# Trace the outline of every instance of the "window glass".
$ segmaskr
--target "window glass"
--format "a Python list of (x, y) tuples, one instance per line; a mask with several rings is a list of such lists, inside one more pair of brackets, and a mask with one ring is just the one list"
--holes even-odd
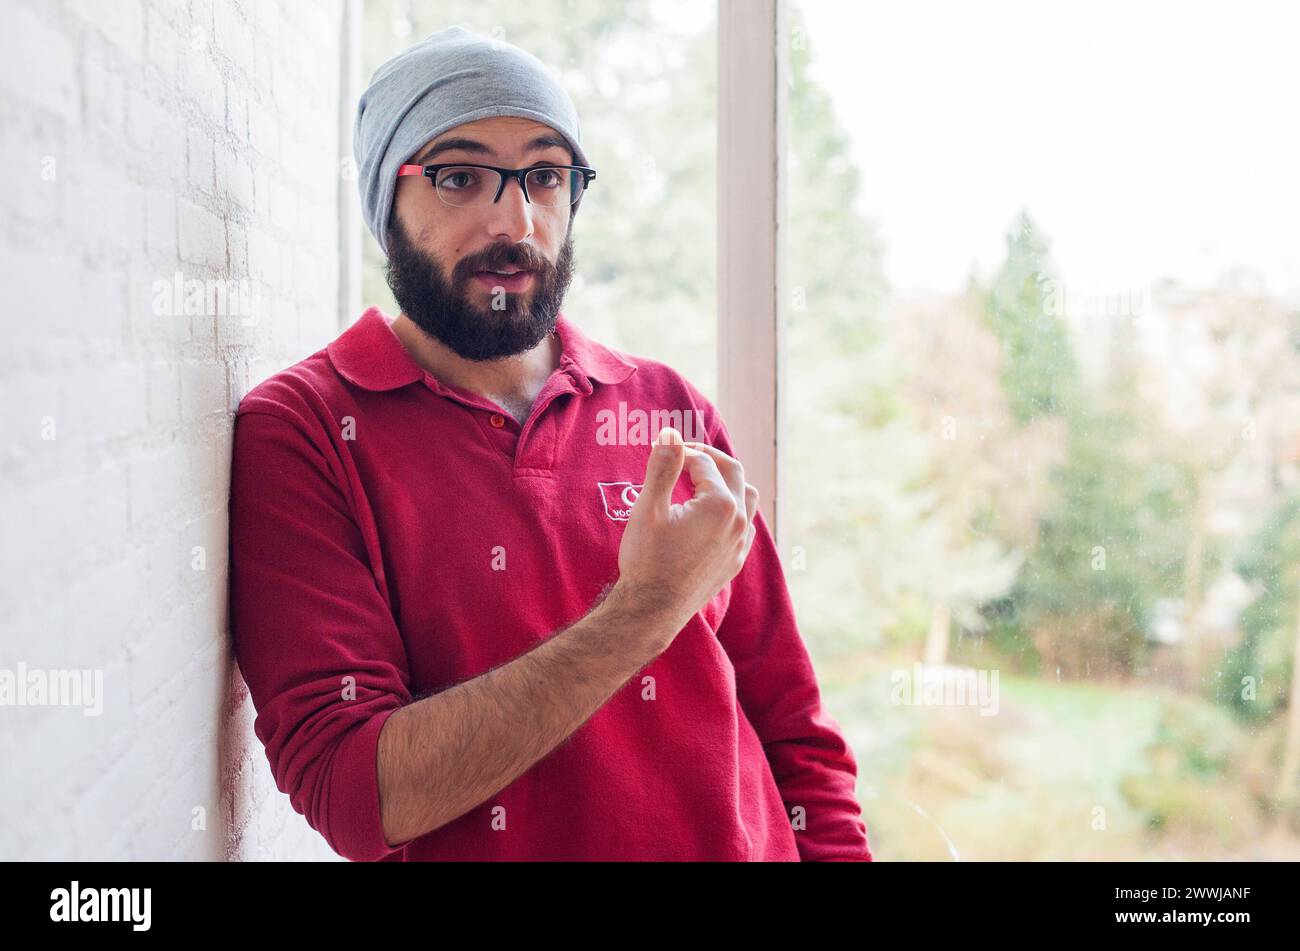
[(885, 859), (1300, 858), (1300, 717), (1288, 721), (1300, 634), (1300, 221), (1297, 12), (1281, 4), (948, 2), (870, 3), (790, 2), (787, 495), (790, 526), (783, 551), (801, 620), (834, 709), (860, 755), (859, 789), (877, 853)]

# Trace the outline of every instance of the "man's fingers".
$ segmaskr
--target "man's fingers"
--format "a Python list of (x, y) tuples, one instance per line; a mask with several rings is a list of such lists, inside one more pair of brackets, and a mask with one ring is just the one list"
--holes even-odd
[(757, 530), (757, 526), (755, 518), (759, 500), (759, 491), (751, 484), (745, 482), (745, 494), (748, 525), (745, 540), (745, 552), (747, 556)]
[(690, 455), (693, 451), (682, 447), (681, 435), (670, 427), (665, 427), (656, 438), (647, 467), (645, 478), (641, 493), (637, 500), (643, 507), (649, 506), (663, 512), (669, 511), (672, 492), (683, 468), (683, 455)]
[(717, 468), (736, 501), (737, 507), (747, 507), (743, 468), (738, 461), (721, 450), (708, 444), (694, 441), (685, 441), (686, 447), (706, 454), (714, 461)]
[(725, 497), (730, 494), (730, 488), (724, 480), (714, 459), (708, 454), (695, 449), (688, 442), (684, 450), (685, 454), (684, 465), (694, 485), (696, 498), (714, 495)]

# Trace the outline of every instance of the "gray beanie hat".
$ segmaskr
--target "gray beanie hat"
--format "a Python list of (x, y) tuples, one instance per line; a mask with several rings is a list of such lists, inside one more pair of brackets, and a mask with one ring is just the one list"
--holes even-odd
[(387, 224), (394, 197), (398, 170), (429, 140), (454, 127), (487, 117), (512, 116), (531, 119), (549, 125), (569, 143), (577, 165), (590, 165), (580, 145), (580, 127), (576, 108), (567, 93), (540, 59), (511, 44), (479, 35), (457, 25), (435, 32), (378, 67), (359, 102), (352, 140), (363, 214), (372, 233), (387, 254)]

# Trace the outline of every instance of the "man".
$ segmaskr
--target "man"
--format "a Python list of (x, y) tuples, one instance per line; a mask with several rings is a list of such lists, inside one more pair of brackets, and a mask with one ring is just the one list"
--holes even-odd
[[(354, 860), (871, 860), (854, 790), (856, 763), (836, 724), (823, 710), (773, 542), (720, 417), (694, 386), (664, 364), (615, 352), (587, 338), (559, 311), (571, 272), (572, 221), (591, 176), (573, 103), (534, 56), (456, 27), (434, 34), (381, 67), (360, 102), (355, 138), (365, 219), (389, 257), (389, 280), (402, 312), (391, 321), (374, 307), (328, 346), (251, 390), (236, 415), (231, 494), (231, 622), (237, 657), (258, 713), (255, 725), (279, 787), (337, 853)], [(666, 425), (656, 441), (598, 438), (599, 422), (620, 405), (700, 421), (707, 438), (685, 443)]]

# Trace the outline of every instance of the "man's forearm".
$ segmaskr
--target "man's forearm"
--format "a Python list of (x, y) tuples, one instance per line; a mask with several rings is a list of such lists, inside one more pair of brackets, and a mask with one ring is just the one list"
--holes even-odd
[(386, 720), (378, 740), (378, 768), (382, 823), (388, 844), (395, 846), (432, 831), (468, 812), (514, 781), (584, 724), (624, 683), (662, 651), (672, 638), (657, 617), (616, 586), (608, 597), (583, 618), (517, 658), (479, 676), (399, 709)]

